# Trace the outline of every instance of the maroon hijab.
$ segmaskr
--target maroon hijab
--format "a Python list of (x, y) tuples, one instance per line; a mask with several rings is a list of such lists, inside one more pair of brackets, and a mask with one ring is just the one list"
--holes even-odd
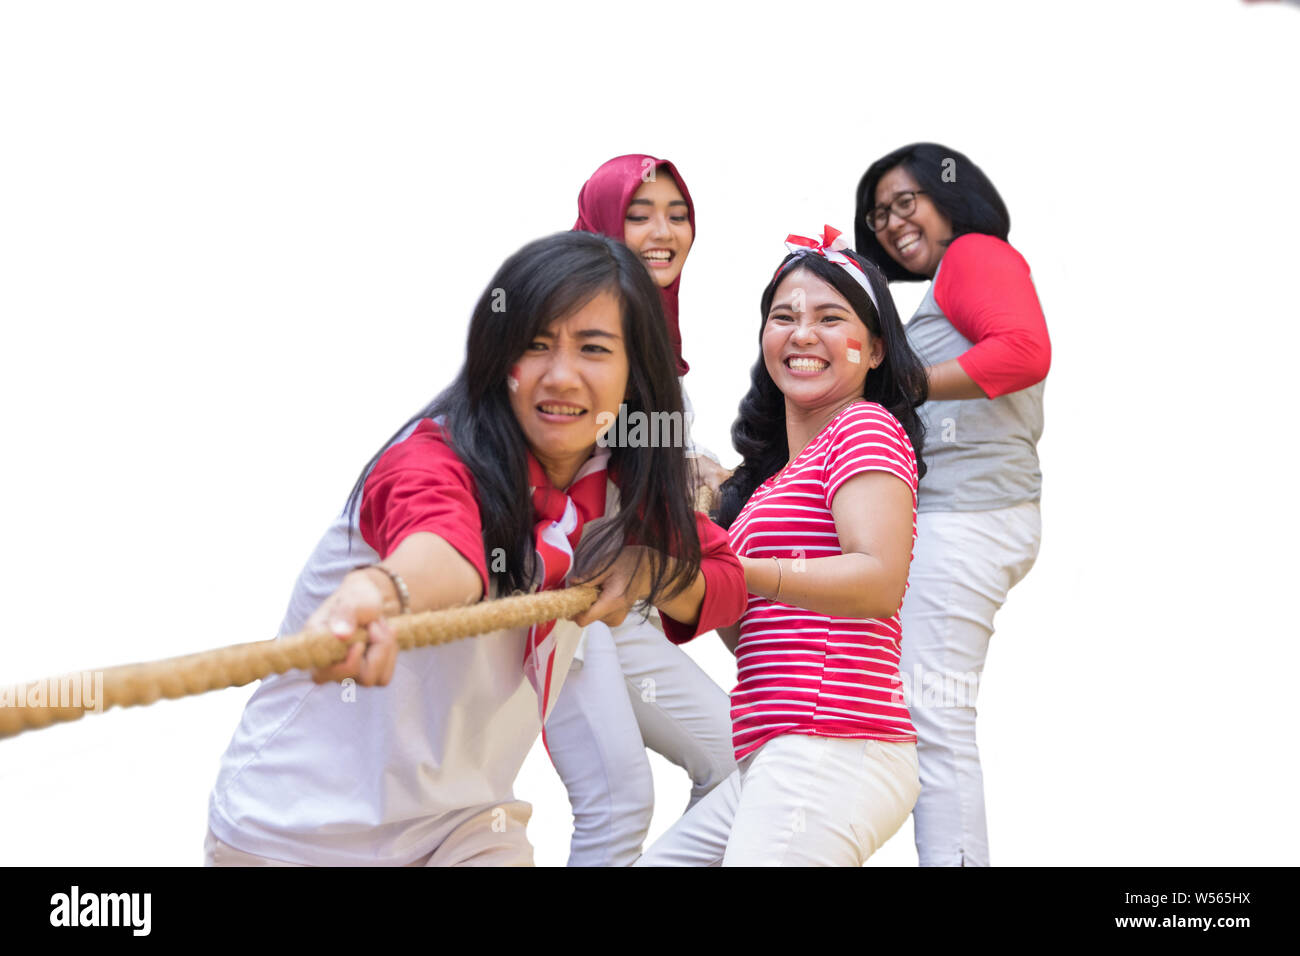
[[(634, 194), (643, 182), (644, 171), (650, 168), (666, 170), (672, 177), (687, 203), (693, 243), (695, 235), (694, 205), (683, 179), (671, 162), (643, 154), (628, 154), (606, 161), (583, 185), (578, 198), (579, 215), (573, 229), (600, 234), (623, 241), (626, 211)], [(678, 316), (678, 294), (681, 278), (680, 274), (669, 286), (660, 288), (661, 301), (680, 377), (690, 369), (682, 355), (682, 344)]]

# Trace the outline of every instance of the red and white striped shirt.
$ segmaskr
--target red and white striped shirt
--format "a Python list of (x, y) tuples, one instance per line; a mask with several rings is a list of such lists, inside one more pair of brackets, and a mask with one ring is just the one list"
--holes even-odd
[[(751, 595), (741, 622), (737, 649), (738, 683), (731, 695), (734, 749), (738, 761), (773, 737), (788, 733), (915, 742), (917, 738), (904, 702), (899, 669), (901, 630), (898, 614), (888, 619), (856, 619), (832, 617)], [(906, 432), (897, 419), (879, 404), (862, 401), (843, 409), (787, 467), (757, 488), (728, 531), (732, 547), (738, 556), (769, 558), (812, 559), (843, 554), (830, 507), (837, 491), (850, 478), (865, 471), (884, 470), (906, 482), (913, 493), (913, 540), (915, 544), (916, 459)]]

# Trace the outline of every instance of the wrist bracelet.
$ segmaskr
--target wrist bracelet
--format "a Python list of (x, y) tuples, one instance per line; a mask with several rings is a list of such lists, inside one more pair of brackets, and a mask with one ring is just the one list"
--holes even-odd
[(398, 597), (400, 608), (400, 613), (404, 615), (409, 613), (410, 605), (410, 598), (409, 591), (404, 581), (398, 574), (381, 564), (376, 563), (358, 566), (355, 570), (360, 570), (368, 568), (374, 568), (385, 574), (391, 581)]
[(775, 601), (779, 600), (780, 592), (783, 579), (782, 567), (779, 558), (773, 556), (773, 559), (776, 563), (778, 571), (778, 583), (773, 600)]

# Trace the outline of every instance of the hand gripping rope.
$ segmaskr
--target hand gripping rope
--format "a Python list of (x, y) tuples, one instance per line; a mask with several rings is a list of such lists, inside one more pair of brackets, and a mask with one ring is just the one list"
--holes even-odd
[[(310, 669), (343, 661), (351, 644), (368, 640), (366, 629), (360, 629), (345, 640), (327, 632), (304, 632), (266, 641), (243, 644), (157, 661), (104, 669), (102, 692), (90, 706), (94, 710), (151, 704), (161, 698), (173, 699), (245, 684), (295, 668)], [(401, 650), (447, 643), (458, 639), (575, 616), (590, 608), (599, 594), (595, 587), (579, 586), (482, 602), (469, 606), (390, 617)], [(62, 722), (80, 719), (88, 710), (88, 706), (28, 706), (28, 686), (59, 687), (60, 677), (13, 686), (4, 697), (5, 706), (0, 706), (0, 738)], [(79, 679), (79, 675), (67, 675), (62, 683)]]
[[(86, 713), (121, 707), (148, 705), (162, 698), (174, 699), (242, 685), (296, 668), (309, 669), (343, 661), (351, 645), (369, 639), (364, 627), (344, 641), (329, 632), (303, 632), (272, 640), (235, 645), (189, 655), (104, 669), (102, 690), (89, 706), (79, 703), (62, 707), (52, 698), (47, 706), (28, 706), (29, 687), (56, 688), (81, 678), (76, 674), (13, 685), (0, 692), (0, 738), (81, 718)], [(459, 639), (576, 616), (594, 605), (599, 590), (588, 585), (479, 602), (470, 606), (390, 617), (401, 650), (447, 643)], [(708, 513), (713, 497), (708, 486), (701, 486), (696, 493), (696, 509)]]

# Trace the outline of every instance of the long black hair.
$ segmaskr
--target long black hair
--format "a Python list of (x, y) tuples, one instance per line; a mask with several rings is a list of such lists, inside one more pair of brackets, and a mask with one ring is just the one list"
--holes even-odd
[(797, 269), (805, 269), (832, 286), (850, 305), (870, 332), (884, 341), (884, 358), (880, 366), (868, 372), (862, 397), (886, 408), (903, 425), (917, 459), (918, 477), (925, 475), (923, 451), (925, 428), (916, 410), (929, 397), (925, 367), (908, 343), (886, 280), (880, 270), (852, 250), (840, 250), (862, 268), (881, 308), (878, 313), (866, 293), (843, 267), (817, 254), (798, 254), (799, 262), (787, 268), (797, 253), (786, 257), (761, 298), (760, 355), (751, 372), (751, 388), (741, 402), (731, 433), (734, 448), (744, 457), (742, 463), (721, 487), (716, 519), (722, 527), (730, 527), (756, 488), (789, 462), (784, 396), (769, 374), (761, 350), (762, 335), (778, 284)]
[[(472, 313), (464, 363), (454, 382), (397, 430), (360, 473), (347, 505), (354, 518), (366, 476), (395, 438), (422, 418), (443, 418), (443, 434), (475, 480), (486, 554), (502, 549), (506, 562), (487, 562), (499, 593), (529, 590), (535, 577), (534, 524), (529, 488), (528, 445), (510, 403), (507, 382), (509, 371), (532, 341), (555, 320), (573, 313), (603, 291), (620, 300), (623, 338), (629, 365), (627, 415), (685, 412), (657, 287), (643, 263), (620, 241), (584, 232), (563, 232), (530, 242), (507, 259), (492, 278)], [(689, 495), (688, 463), (682, 447), (611, 447), (608, 473), (621, 492), (619, 514), (592, 524), (575, 555), (575, 570), (584, 576), (601, 572), (631, 540), (651, 550), (651, 603), (682, 593), (700, 570), (700, 543)], [(665, 555), (675, 559), (671, 578)]]
[(937, 208), (952, 224), (952, 240), (967, 233), (983, 233), (1007, 241), (1010, 227), (1009, 213), (999, 193), (984, 172), (962, 153), (939, 144), (922, 142), (901, 147), (875, 161), (863, 175), (857, 188), (855, 218), (855, 245), (859, 253), (876, 262), (889, 280), (926, 280), (931, 277), (906, 270), (893, 259), (881, 245), (866, 219), (875, 205), (875, 193), (878, 182), (890, 170), (901, 165), (913, 178)]

